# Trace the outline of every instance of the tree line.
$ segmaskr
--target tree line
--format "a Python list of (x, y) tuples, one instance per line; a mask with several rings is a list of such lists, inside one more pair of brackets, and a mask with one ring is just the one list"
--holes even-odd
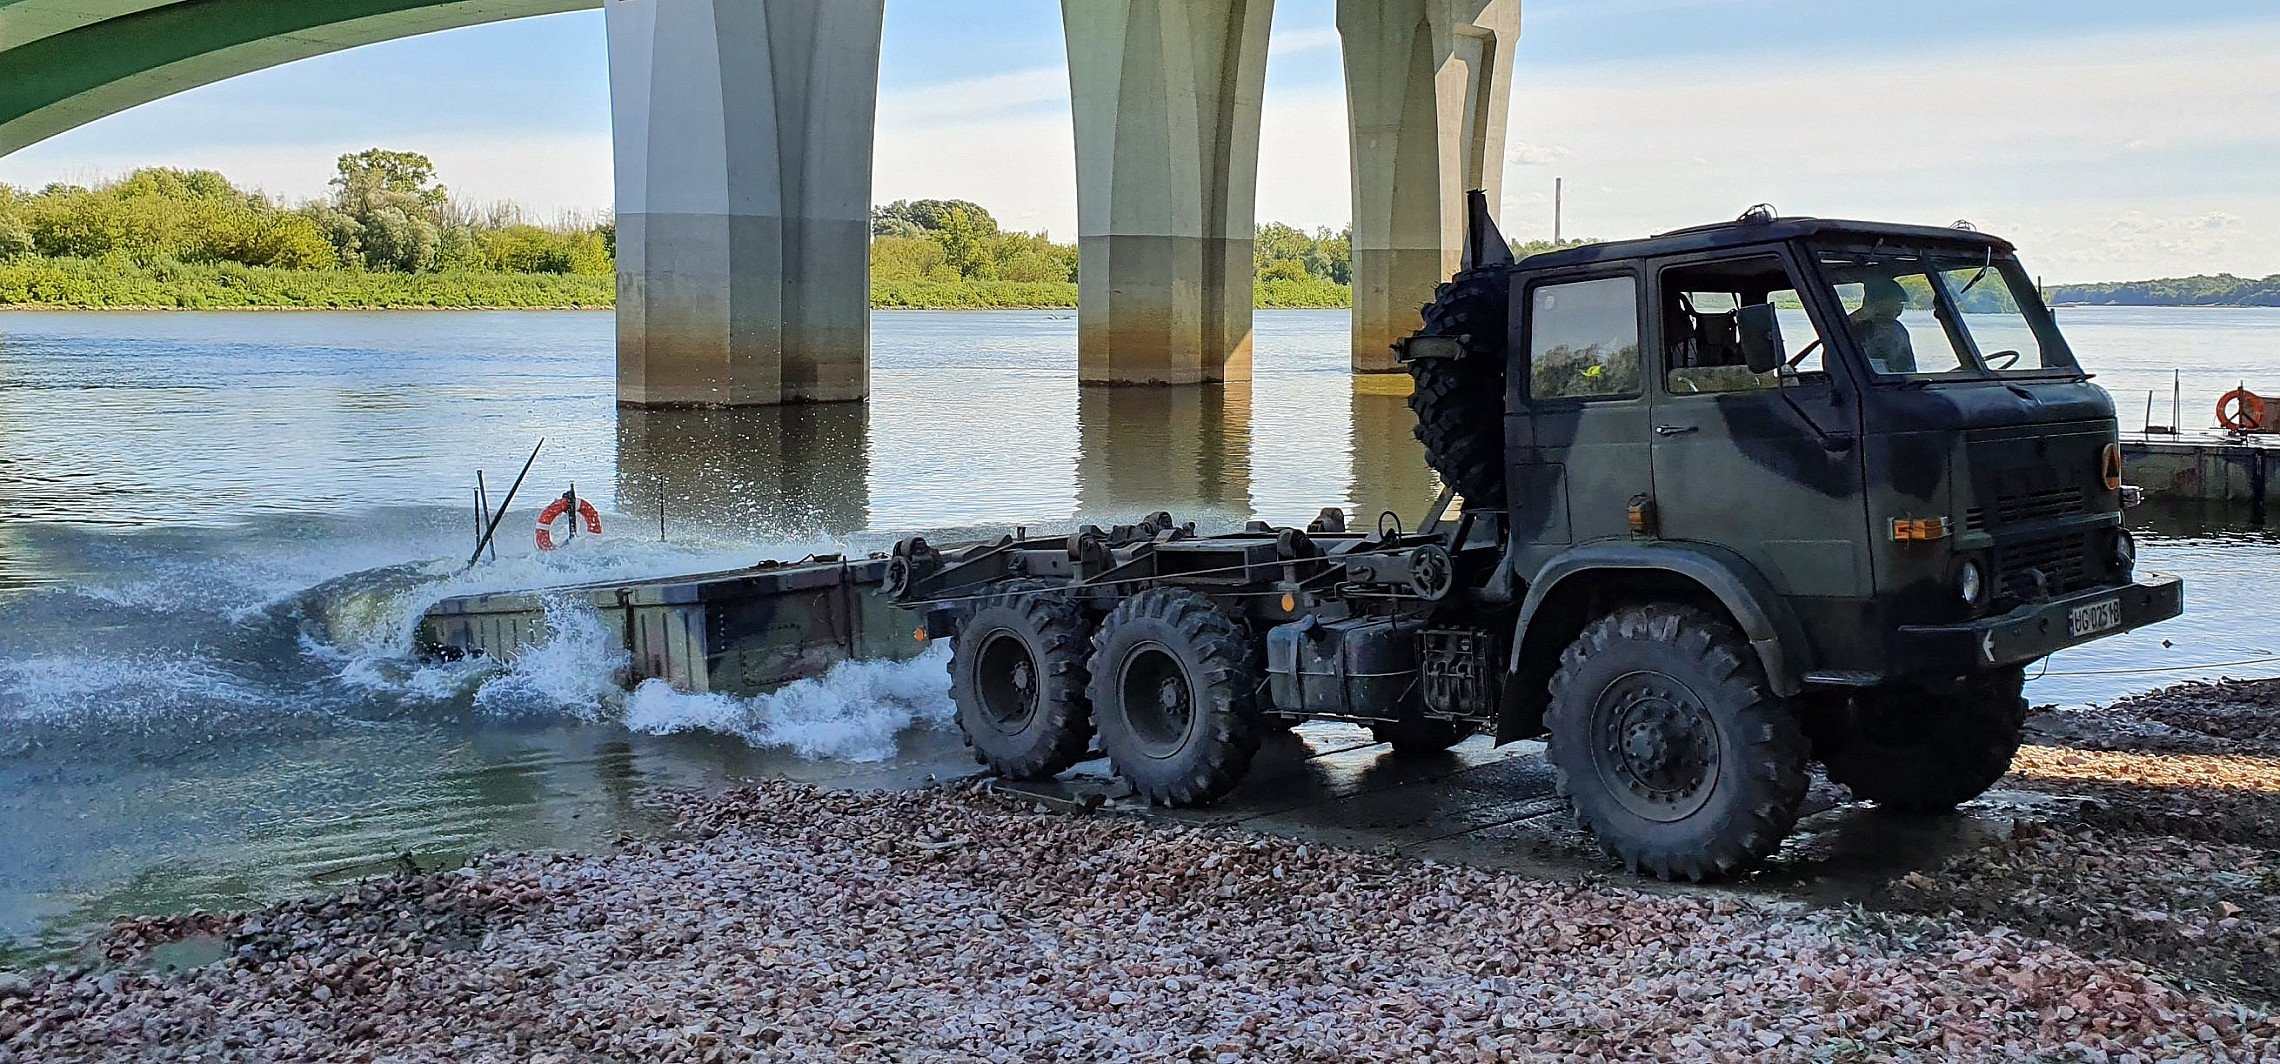
[[(1014, 294), (1031, 303), (1049, 297), (1055, 305), (1073, 306), (1080, 269), (1078, 246), (1053, 242), (1046, 233), (1008, 231), (980, 204), (958, 199), (898, 200), (873, 209), (871, 259), (874, 288), (882, 305), (935, 305), (929, 297), (981, 299), (984, 305), (1004, 305), (993, 297)], [(1350, 305), (1351, 231), (1322, 228), (1310, 233), (1283, 223), (1265, 223), (1255, 229), (1254, 258), (1257, 301), (1261, 307), (1333, 307)]]
[(0, 263), (25, 259), (100, 260), (147, 270), (174, 264), (201, 266), (233, 265), (299, 271), (342, 270), (405, 273), (474, 272), (605, 275), (613, 273), (614, 224), (533, 224), (512, 204), (478, 208), (456, 201), (436, 178), (434, 163), (419, 153), (374, 149), (338, 157), (329, 197), (294, 204), (238, 187), (215, 171), (144, 168), (115, 181), (86, 186), (57, 183), (33, 192), (0, 185)]
[(2237, 306), (2280, 307), (2280, 274), (2258, 279), (2221, 274), (2141, 281), (2051, 286), (2047, 300), (2054, 304), (2153, 306)]

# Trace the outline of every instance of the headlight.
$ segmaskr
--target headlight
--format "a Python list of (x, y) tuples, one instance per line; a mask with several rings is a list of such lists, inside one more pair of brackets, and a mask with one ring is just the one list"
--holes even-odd
[(2119, 569), (2126, 572), (2133, 568), (2137, 555), (2137, 549), (2132, 535), (2125, 529), (2117, 529), (2113, 546), (2114, 561)]
[(1966, 604), (1975, 608), (1983, 604), (1986, 596), (1985, 574), (1979, 562), (1967, 560), (1961, 564), (1957, 579), (1957, 589), (1960, 596)]

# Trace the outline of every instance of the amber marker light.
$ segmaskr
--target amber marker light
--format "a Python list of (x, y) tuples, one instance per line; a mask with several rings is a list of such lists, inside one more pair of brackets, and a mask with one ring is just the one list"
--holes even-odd
[(929, 633), (926, 627), (922, 626), (914, 629), (914, 641), (922, 644), (928, 642), (929, 638)]
[(1281, 598), (1281, 610), (1286, 613), (1292, 613), (1296, 611), (1297, 607), (1297, 601), (1294, 595), (1286, 592)]
[(2101, 473), (2106, 490), (2118, 492), (2123, 485), (2123, 457), (2120, 445), (2116, 443), (2108, 443), (2102, 450), (2100, 462)]
[(1654, 502), (1645, 496), (1635, 496), (1630, 501), (1626, 509), (1626, 519), (1629, 530), (1637, 535), (1651, 535), (1655, 533), (1656, 519)]
[(1929, 518), (1894, 518), (1892, 522), (1892, 537), (1895, 541), (1904, 542), (1934, 541), (1948, 537), (1950, 530), (1950, 520), (1945, 516)]

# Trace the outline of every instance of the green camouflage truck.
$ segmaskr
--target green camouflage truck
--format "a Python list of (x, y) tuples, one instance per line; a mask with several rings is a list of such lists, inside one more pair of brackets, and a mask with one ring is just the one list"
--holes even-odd
[(1633, 872), (1697, 881), (1753, 868), (1792, 830), (1814, 761), (1861, 798), (1905, 813), (1945, 813), (2002, 777), (2022, 738), (2024, 666), (2053, 652), (2178, 615), (2181, 581), (2135, 570), (2114, 406), (2078, 363), (2009, 243), (1971, 230), (1747, 214), (1734, 222), (1514, 259), (1475, 193), (1464, 269), (1441, 288), (1399, 354), (1413, 376), (1417, 434), (1448, 492), (1415, 531), (1388, 514), (1364, 532), (1327, 509), (1312, 525), (1205, 536), (1161, 513), (1135, 525), (948, 548), (908, 539), (891, 555), (884, 589), (954, 645), (951, 674), (960, 725), (982, 763), (1009, 777), (1051, 776), (1099, 749), (1139, 794), (1161, 804), (1209, 803), (1240, 781), (1265, 730), (1316, 717), (1365, 723), (1399, 755), (1439, 750), (1480, 732), (1501, 743), (1542, 737), (1580, 824)]

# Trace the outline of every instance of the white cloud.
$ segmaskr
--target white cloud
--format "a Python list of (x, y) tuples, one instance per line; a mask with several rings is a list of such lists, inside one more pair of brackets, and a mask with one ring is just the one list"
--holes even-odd
[(1574, 152), (1561, 145), (1544, 145), (1514, 141), (1509, 143), (1506, 155), (1507, 166), (1541, 166), (1553, 164), (1569, 158)]
[(1339, 46), (1340, 40), (1336, 27), (1315, 27), (1274, 33), (1270, 39), (1269, 53), (1271, 58), (1290, 56)]

